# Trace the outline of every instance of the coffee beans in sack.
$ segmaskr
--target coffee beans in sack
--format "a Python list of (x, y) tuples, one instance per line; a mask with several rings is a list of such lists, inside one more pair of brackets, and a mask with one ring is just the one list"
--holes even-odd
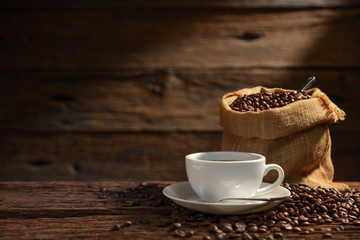
[[(329, 125), (345, 119), (345, 113), (338, 107), (318, 88), (314, 88), (307, 91), (298, 93), (296, 91), (278, 88), (259, 87), (247, 88), (226, 94), (222, 98), (220, 110), (220, 124), (223, 129), (221, 144), (221, 151), (238, 151), (259, 153), (265, 156), (267, 164), (274, 163), (279, 164), (285, 171), (285, 182), (294, 183), (303, 183), (313, 187), (335, 188), (341, 191), (348, 191), (349, 187), (342, 183), (333, 183), (334, 169), (331, 158), (331, 141), (329, 129)], [(277, 178), (276, 173), (271, 172), (265, 176), (264, 181), (272, 182)]]

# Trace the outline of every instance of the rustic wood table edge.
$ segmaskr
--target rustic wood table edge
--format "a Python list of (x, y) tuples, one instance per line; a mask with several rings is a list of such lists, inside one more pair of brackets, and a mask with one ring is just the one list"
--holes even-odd
[[(180, 238), (203, 239), (208, 236), (212, 239), (248, 239), (262, 239), (278, 238), (283, 239), (311, 239), (320, 238), (343, 239), (360, 239), (360, 226), (350, 223), (325, 223), (318, 225), (301, 226), (304, 231), (298, 232), (285, 230), (278, 234), (266, 235), (252, 233), (248, 236), (243, 233), (223, 234), (213, 234), (204, 223), (208, 220), (204, 214), (196, 213), (197, 219), (189, 218), (181, 218), (181, 214), (194, 214), (193, 211), (180, 208), (162, 195), (162, 189), (176, 182), (170, 181), (150, 181), (146, 182), (126, 181), (72, 181), (54, 181), (50, 182), (0, 182), (0, 239), (176, 239)], [(230, 219), (236, 220), (237, 216), (212, 216), (210, 220), (220, 225)], [(346, 182), (353, 190), (360, 189), (360, 182)], [(171, 226), (177, 219), (182, 227)], [(358, 213), (356, 221), (359, 221), (360, 217)], [(324, 235), (324, 231), (330, 231)]]

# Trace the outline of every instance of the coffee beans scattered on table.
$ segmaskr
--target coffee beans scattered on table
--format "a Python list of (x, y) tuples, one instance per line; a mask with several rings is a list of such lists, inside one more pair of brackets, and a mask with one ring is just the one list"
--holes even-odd
[[(262, 212), (244, 215), (223, 216), (207, 214), (183, 208), (167, 199), (162, 193), (163, 186), (152, 184), (143, 184), (133, 188), (127, 189), (119, 194), (121, 207), (140, 207), (149, 206), (160, 209), (154, 213), (154, 219), (146, 220), (142, 220), (134, 223), (135, 225), (142, 224), (154, 224), (153, 228), (163, 236), (164, 232), (177, 238), (190, 238), (207, 240), (212, 239), (285, 239), (287, 233), (298, 234), (300, 238), (307, 238), (312, 235), (321, 238), (331, 238), (340, 232), (344, 231), (347, 226), (360, 226), (360, 190), (358, 189), (348, 193), (342, 193), (333, 188), (329, 189), (319, 187), (315, 188), (302, 184), (290, 184), (284, 183), (283, 187), (287, 188), (291, 193), (291, 197), (272, 209)], [(111, 231), (121, 231), (123, 228), (114, 227)]]
[(265, 92), (247, 95), (240, 96), (231, 103), (230, 108), (236, 111), (243, 112), (249, 111), (258, 112), (263, 110), (267, 110), (271, 108), (275, 108), (282, 107), (293, 102), (304, 99), (308, 99), (312, 97), (306, 92), (295, 92), (297, 91), (289, 92), (273, 93), (266, 91)]

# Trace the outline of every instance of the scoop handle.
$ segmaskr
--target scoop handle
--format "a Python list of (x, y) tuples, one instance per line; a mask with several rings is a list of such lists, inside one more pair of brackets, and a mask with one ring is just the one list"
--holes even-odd
[(308, 78), (302, 87), (297, 90), (297, 92), (302, 92), (306, 90), (308, 88), (316, 81), (315, 76), (312, 76)]

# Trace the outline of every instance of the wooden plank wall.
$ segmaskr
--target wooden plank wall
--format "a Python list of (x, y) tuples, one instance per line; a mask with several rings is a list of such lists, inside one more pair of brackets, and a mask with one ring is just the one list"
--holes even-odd
[(333, 143), (332, 154), (335, 167), (335, 180), (360, 181), (359, 141), (360, 103), (360, 5), (358, 1), (274, 1), (270, 4), (265, 1), (186, 1), (114, 1), (27, 1), (15, 0), (0, 3), (0, 180), (185, 180), (184, 156), (190, 152), (216, 150), (220, 148), (221, 129), (218, 123), (219, 103), (222, 95), (240, 88), (258, 86), (297, 89), (308, 76), (316, 75), (317, 85), (348, 114), (344, 122), (330, 126)]

